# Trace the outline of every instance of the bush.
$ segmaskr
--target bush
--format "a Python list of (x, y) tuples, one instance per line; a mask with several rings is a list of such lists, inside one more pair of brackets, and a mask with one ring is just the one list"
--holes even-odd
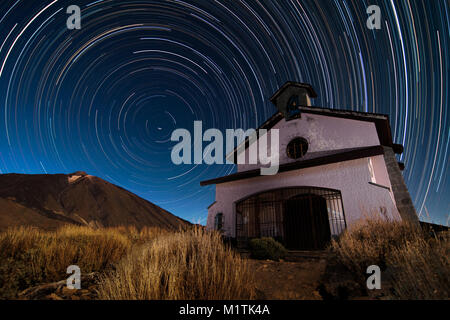
[(399, 299), (448, 299), (450, 295), (450, 265), (449, 256), (450, 250), (448, 234), (440, 239), (430, 237), (417, 226), (404, 222), (376, 220), (370, 220), (344, 232), (338, 240), (333, 240), (330, 248), (338, 264), (346, 268), (355, 277), (355, 281), (364, 289), (367, 276), (366, 270), (369, 265), (378, 265), (382, 270), (382, 275), (389, 275), (388, 280), (390, 298)]
[(450, 253), (450, 243), (448, 239), (415, 239), (414, 241), (407, 243), (404, 247), (393, 250), (388, 257), (387, 264), (393, 268), (392, 283), (392, 290), (395, 298), (406, 299), (419, 299), (421, 300), (450, 299), (450, 263), (449, 259)]
[(115, 300), (191, 300), (195, 299), (210, 300), (250, 299), (254, 296), (252, 276), (246, 261), (243, 259), (228, 246), (224, 245), (220, 234), (208, 232), (200, 228), (193, 229), (160, 236), (150, 243), (137, 247), (130, 253), (117, 265), (115, 270), (108, 273), (101, 279), (98, 290), (100, 299)]
[(341, 263), (349, 268), (349, 270), (357, 274), (365, 274), (368, 266), (373, 265), (378, 265), (381, 269), (385, 269), (387, 256), (394, 249), (404, 246), (405, 244), (423, 236), (419, 229), (414, 226), (404, 222), (392, 221), (386, 221), (379, 219), (369, 219), (358, 224), (347, 230), (336, 240), (331, 241), (331, 250), (336, 253), (338, 259)]
[(276, 241), (272, 238), (259, 238), (257, 239), (252, 239), (249, 244), (252, 258), (259, 259), (268, 259), (277, 261), (283, 258), (287, 255), (287, 251), (282, 244)]

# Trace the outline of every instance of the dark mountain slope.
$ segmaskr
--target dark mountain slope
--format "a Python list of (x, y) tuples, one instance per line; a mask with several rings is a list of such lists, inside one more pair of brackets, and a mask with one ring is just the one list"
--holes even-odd
[(88, 175), (83, 172), (78, 172), (68, 175), (61, 174), (47, 175), (42, 174), (36, 175), (12, 174), (0, 175), (0, 231), (10, 226), (25, 225), (31, 225), (46, 229), (54, 229), (63, 224), (70, 224), (87, 225), (101, 227), (107, 227), (123, 225), (133, 225), (139, 228), (146, 226), (154, 226), (173, 229), (189, 225), (187, 221), (178, 218), (167, 211), (149, 202), (126, 190), (97, 177)]

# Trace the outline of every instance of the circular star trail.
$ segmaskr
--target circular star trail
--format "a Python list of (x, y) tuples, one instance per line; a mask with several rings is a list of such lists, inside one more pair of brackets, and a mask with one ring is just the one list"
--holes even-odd
[[(119, 185), (188, 220), (202, 223), (206, 222), (206, 206), (214, 200), (214, 187), (200, 188), (199, 181), (232, 173), (236, 167), (229, 165), (174, 165), (171, 161), (171, 133), (179, 127), (192, 131), (195, 119), (203, 121), (203, 129), (255, 128), (274, 113), (276, 109), (267, 99), (287, 80), (311, 83), (320, 96), (312, 103), (317, 106), (389, 114), (394, 140), (405, 145), (405, 153), (398, 159), (406, 164), (404, 176), (421, 219), (438, 223), (447, 223), (450, 208), (448, 167), (450, 128), (449, 105), (450, 41), (449, 1), (407, 0), (352, 1), (348, 0), (306, 1), (295, 0), (275, 1), (250, 0), (182, 1), (59, 1), (3, 0), (0, 5), (0, 173), (67, 173), (82, 170)], [(369, 30), (366, 25), (368, 6), (374, 4), (381, 8), (381, 30)], [(73, 4), (81, 7), (81, 30), (69, 30), (66, 25), (68, 7)]]

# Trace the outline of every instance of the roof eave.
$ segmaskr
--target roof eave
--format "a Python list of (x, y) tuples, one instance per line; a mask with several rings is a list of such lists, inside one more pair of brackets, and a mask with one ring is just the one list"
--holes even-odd
[[(384, 150), (383, 146), (379, 145), (377, 146), (365, 147), (357, 150), (349, 151), (313, 159), (284, 164), (280, 165), (279, 168), (278, 173), (313, 167), (335, 163), (359, 159), (379, 155), (384, 154)], [(201, 187), (214, 184), (218, 184), (245, 179), (254, 178), (260, 176), (260, 169), (246, 171), (240, 172), (230, 175), (213, 179), (200, 182)]]

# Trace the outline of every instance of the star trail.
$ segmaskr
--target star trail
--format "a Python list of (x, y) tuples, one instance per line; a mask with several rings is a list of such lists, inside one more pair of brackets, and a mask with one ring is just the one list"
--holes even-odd
[[(170, 141), (171, 132), (178, 128), (192, 129), (194, 120), (202, 120), (204, 128), (256, 128), (276, 111), (268, 99), (287, 80), (311, 83), (320, 96), (312, 102), (317, 106), (389, 114), (394, 141), (405, 145), (405, 151), (398, 159), (406, 164), (404, 177), (421, 220), (444, 224), (448, 223), (450, 207), (449, 150), (450, 128), (449, 106), (450, 28), (450, 2), (446, 0), (289, 0), (117, 1), (3, 0), (0, 4), (0, 173), (69, 173), (82, 170), (123, 187), (192, 222), (206, 223), (207, 205), (214, 201), (214, 186), (200, 188), (199, 181), (233, 173), (237, 169), (232, 165), (173, 165), (169, 154), (175, 143)], [(371, 30), (366, 27), (368, 5), (378, 5), (381, 9), (381, 30)], [(81, 8), (81, 29), (68, 30), (66, 24), (69, 15), (66, 10), (72, 4)]]

